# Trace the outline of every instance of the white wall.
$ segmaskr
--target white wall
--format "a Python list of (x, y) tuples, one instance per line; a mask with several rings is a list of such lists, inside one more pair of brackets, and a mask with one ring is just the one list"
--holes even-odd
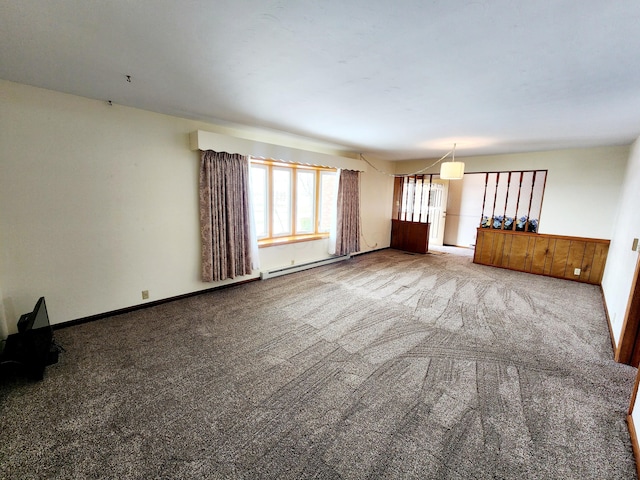
[[(19, 315), (30, 310), (39, 296), (46, 296), (53, 324), (143, 303), (139, 292), (149, 289), (151, 301), (209, 288), (215, 285), (199, 282), (199, 243), (197, 201), (198, 153), (189, 149), (189, 133), (199, 129), (240, 135), (266, 142), (336, 154), (343, 152), (268, 132), (241, 131), (125, 107), (8, 82), (0, 82), (0, 335), (3, 331), (3, 314), (11, 334)], [(541, 232), (613, 239), (603, 285), (613, 323), (619, 329), (629, 290), (626, 277), (631, 270), (629, 238), (639, 237), (638, 204), (640, 157), (637, 146), (632, 153), (626, 179), (624, 175), (629, 147), (608, 147), (525, 154), (465, 158), (467, 172), (518, 169), (549, 169), (549, 174), (540, 226)], [(361, 177), (362, 252), (389, 246), (393, 178), (369, 168)], [(318, 241), (261, 249), (262, 268), (278, 267), (326, 257), (326, 239)], [(369, 160), (382, 171), (412, 171), (424, 167), (428, 161), (394, 163)], [(613, 216), (624, 179), (625, 210), (620, 218), (634, 218), (636, 222), (620, 222), (613, 236)]]
[[(629, 146), (616, 146), (579, 149), (571, 149), (530, 153), (458, 158), (466, 164), (465, 171), (470, 173), (492, 171), (546, 169), (548, 173), (539, 227), (540, 233), (610, 239), (612, 235), (615, 214), (629, 151)], [(430, 164), (432, 160), (398, 162), (395, 173), (404, 173), (416, 171)], [(427, 173), (439, 173), (439, 167), (434, 167)]]
[(475, 246), (476, 230), (479, 224), (482, 211), (482, 202), (485, 186), (485, 174), (466, 174), (462, 180), (450, 181), (448, 196), (444, 243), (448, 245), (453, 245), (465, 247)]
[[(224, 127), (163, 115), (4, 81), (0, 81), (0, 288), (9, 333), (13, 332), (20, 314), (31, 310), (40, 296), (45, 296), (53, 324), (141, 304), (141, 290), (150, 290), (150, 301), (210, 288), (215, 285), (199, 281), (199, 257), (200, 249), (197, 195), (199, 153), (189, 150), (189, 133), (198, 129), (226, 133)], [(372, 171), (362, 174), (362, 209), (364, 238), (379, 249), (389, 245), (390, 214), (393, 188), (392, 179)], [(326, 240), (261, 250), (261, 264), (278, 266), (326, 255)], [(305, 148), (299, 137), (290, 141), (274, 133), (262, 132), (257, 140)], [(308, 149), (323, 150), (311, 141)]]
[(362, 226), (360, 251), (364, 252), (389, 247), (390, 243), (394, 180), (392, 175), (384, 173), (393, 171), (393, 162), (388, 162), (368, 158), (369, 163), (374, 166), (361, 175), (361, 220)]
[(619, 206), (603, 278), (602, 286), (616, 344), (619, 342), (635, 269), (638, 258), (638, 252), (631, 250), (633, 238), (640, 238), (640, 138), (632, 146), (621, 190)]

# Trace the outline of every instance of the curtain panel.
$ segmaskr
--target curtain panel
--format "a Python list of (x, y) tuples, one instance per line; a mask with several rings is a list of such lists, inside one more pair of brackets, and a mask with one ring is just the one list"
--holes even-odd
[(351, 253), (360, 251), (360, 225), (359, 184), (359, 172), (351, 170), (342, 170), (340, 174), (338, 190), (337, 211), (336, 240), (336, 247), (335, 251), (336, 255), (345, 255)]
[(237, 154), (220, 153), (209, 150), (202, 152), (199, 185), (200, 216), (202, 248), (202, 266), (201, 270), (202, 280), (206, 282), (218, 281), (252, 273), (251, 256), (249, 194), (249, 166), (247, 157)]

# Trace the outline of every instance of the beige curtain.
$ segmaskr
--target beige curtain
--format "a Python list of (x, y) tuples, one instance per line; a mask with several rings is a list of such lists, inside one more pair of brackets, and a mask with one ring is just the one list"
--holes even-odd
[(338, 191), (337, 216), (336, 241), (336, 255), (344, 255), (360, 251), (360, 217), (359, 194), (359, 172), (350, 170), (341, 170)]
[(202, 152), (199, 185), (200, 213), (202, 248), (202, 280), (206, 282), (218, 281), (251, 273), (251, 265), (249, 217), (249, 200), (248, 191), (249, 167), (247, 157), (237, 154), (220, 153), (208, 150)]

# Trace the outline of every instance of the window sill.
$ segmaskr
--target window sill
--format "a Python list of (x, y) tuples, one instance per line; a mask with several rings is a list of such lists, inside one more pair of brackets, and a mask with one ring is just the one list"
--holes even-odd
[(282, 245), (311, 241), (324, 239), (329, 237), (329, 234), (313, 234), (309, 235), (301, 235), (281, 237), (271, 238), (273, 239), (259, 240), (258, 243), (258, 247), (263, 248)]

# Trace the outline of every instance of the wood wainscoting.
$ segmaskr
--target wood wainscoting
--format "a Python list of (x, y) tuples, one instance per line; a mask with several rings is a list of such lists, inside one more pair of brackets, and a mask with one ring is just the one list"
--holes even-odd
[(396, 249), (416, 253), (426, 254), (428, 250), (429, 232), (430, 224), (428, 223), (407, 221), (392, 219), (391, 238), (390, 247)]
[[(601, 283), (610, 242), (610, 240), (531, 233), (487, 228), (478, 228), (474, 257), (474, 263), (565, 279), (598, 285)], [(574, 269), (580, 269), (580, 273), (576, 275)]]

